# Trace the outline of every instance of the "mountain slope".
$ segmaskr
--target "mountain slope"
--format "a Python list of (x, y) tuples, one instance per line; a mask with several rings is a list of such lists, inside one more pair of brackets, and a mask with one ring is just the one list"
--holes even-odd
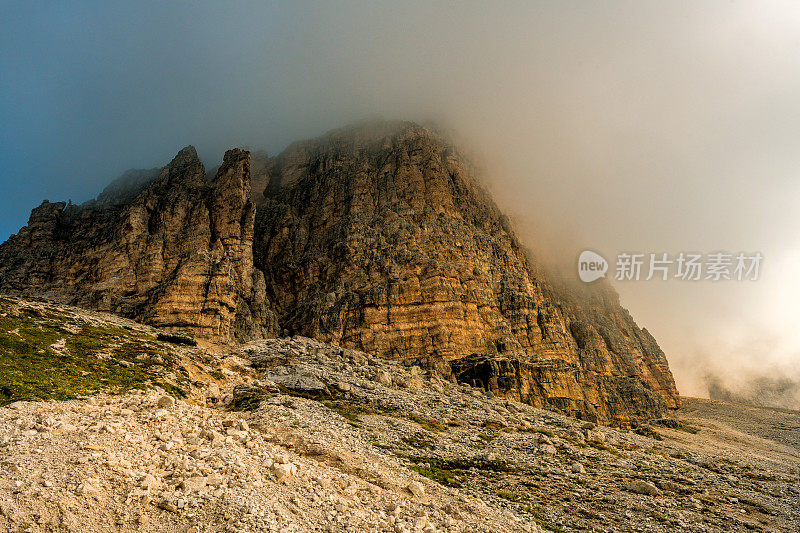
[(479, 186), (475, 170), (455, 148), (429, 129), (406, 123), (345, 128), (308, 142), (294, 144), (274, 160), (263, 205), (259, 205), (255, 233), (255, 263), (263, 272), (282, 329), (397, 359), (418, 360), (429, 367), (448, 361), (460, 379), (476, 383), (503, 395), (541, 406), (555, 407), (592, 420), (624, 422), (632, 416), (644, 416), (678, 406), (677, 392), (664, 355), (647, 331), (639, 329), (612, 289), (599, 283), (579, 288), (549, 281), (526, 256), (507, 219)]
[(522, 248), (509, 223), (479, 184), (476, 171), (459, 150), (430, 129), (410, 123), (379, 122), (348, 127), (311, 141), (295, 143), (274, 159), (258, 153), (251, 186), (249, 152), (230, 150), (214, 179), (209, 182), (193, 148), (184, 149), (154, 180), (132, 179), (133, 192), (114, 188), (114, 199), (134, 197), (127, 203), (97, 201), (81, 206), (45, 203), (33, 211), (29, 224), (0, 247), (0, 290), (42, 294), (75, 304), (116, 312), (160, 327), (175, 328), (220, 341), (297, 333), (390, 358), (412, 362), (511, 398), (594, 421), (625, 424), (635, 419), (659, 416), (680, 402), (664, 355), (651, 335), (637, 326), (611, 288), (600, 283), (577, 287), (545, 275)]
[[(436, 372), (301, 337), (256, 340), (239, 346), (188, 347), (158, 340), (161, 332), (116, 316), (60, 305), (2, 297), (0, 311), (0, 531), (131, 532), (197, 531), (406, 532), (675, 531), (797, 531), (800, 491), (798, 413), (688, 398), (675, 417), (627, 431), (586, 423), (511, 400), (499, 399), (482, 389), (441, 379)], [(35, 391), (13, 375), (31, 355), (52, 366), (34, 379)], [(97, 377), (81, 370), (102, 367)]]

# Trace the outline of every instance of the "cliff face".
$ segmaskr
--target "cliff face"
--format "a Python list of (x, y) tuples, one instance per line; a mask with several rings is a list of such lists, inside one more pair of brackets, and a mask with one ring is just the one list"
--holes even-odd
[(156, 326), (183, 329), (200, 336), (230, 339), (237, 333), (241, 336), (268, 334), (274, 324), (266, 306), (263, 277), (253, 269), (252, 250), (254, 206), (250, 199), (249, 153), (238, 150), (229, 151), (214, 180), (209, 183), (194, 148), (186, 147), (154, 178), (123, 181), (110, 188), (114, 193), (101, 194), (98, 200), (79, 206), (45, 202), (32, 211), (29, 223), (0, 247), (0, 289), (15, 292), (37, 293), (50, 298), (132, 317)]
[(185, 329), (202, 336), (229, 339), (279, 334), (301, 334), (395, 359), (414, 361), (507, 396), (601, 422), (627, 423), (631, 418), (656, 416), (677, 405), (677, 392), (664, 355), (648, 332), (637, 327), (610, 287), (599, 283), (577, 286), (544, 274), (524, 252), (509, 223), (478, 184), (475, 172), (457, 150), (431, 131), (412, 124), (385, 123), (339, 130), (312, 141), (296, 143), (274, 159), (260, 153), (255, 159), (251, 181), (249, 153), (232, 149), (211, 183), (192, 148), (185, 149), (150, 183), (137, 174), (96, 202), (80, 207), (46, 203), (33, 211), (29, 224), (0, 247), (0, 289), (43, 293), (78, 304), (122, 313), (158, 326)]
[(448, 362), (456, 377), (538, 406), (556, 407), (575, 416), (600, 421), (622, 423), (678, 406), (678, 395), (664, 355), (648, 332), (640, 329), (621, 306), (614, 290), (600, 282), (585, 287), (549, 279), (531, 263), (505, 218), (477, 183), (474, 170), (456, 150), (427, 129), (408, 124), (336, 131), (318, 140), (295, 144), (275, 159), (256, 222), (255, 262), (265, 274), (268, 290), (283, 329), (396, 359), (415, 360), (429, 367)]

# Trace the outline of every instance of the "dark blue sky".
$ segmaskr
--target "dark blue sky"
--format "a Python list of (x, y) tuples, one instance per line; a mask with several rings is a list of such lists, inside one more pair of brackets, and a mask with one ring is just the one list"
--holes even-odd
[(276, 151), (298, 137), (311, 136), (370, 110), (337, 112), (320, 89), (319, 71), (305, 71), (301, 63), (308, 51), (302, 47), (323, 13), (310, 6), (236, 2), (0, 2), (3, 30), (0, 34), (0, 157), (0, 241), (25, 223), (30, 209), (45, 199), (83, 201), (95, 196), (105, 184), (128, 168), (162, 166), (182, 147), (191, 143), (213, 164), (227, 147), (244, 144)]

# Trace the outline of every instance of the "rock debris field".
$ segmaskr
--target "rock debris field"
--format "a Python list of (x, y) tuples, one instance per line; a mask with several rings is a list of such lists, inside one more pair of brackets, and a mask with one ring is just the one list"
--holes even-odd
[[(186, 374), (184, 397), (169, 386), (133, 387), (118, 394), (99, 393), (66, 400), (16, 401), (0, 408), (0, 531), (277, 531), (427, 532), (440, 531), (797, 531), (800, 523), (800, 452), (795, 443), (800, 420), (795, 412), (771, 413), (795, 439), (765, 438), (750, 426), (746, 433), (714, 418), (714, 409), (737, 409), (735, 404), (686, 399), (688, 412), (628, 431), (599, 426), (496, 397), (476, 387), (450, 382), (431, 372), (300, 337), (259, 341), (236, 347), (182, 347), (174, 352)], [(138, 335), (148, 328), (130, 323)]]

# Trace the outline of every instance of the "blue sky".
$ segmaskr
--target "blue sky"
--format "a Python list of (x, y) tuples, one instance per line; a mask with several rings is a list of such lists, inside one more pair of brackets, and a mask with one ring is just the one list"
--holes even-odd
[(333, 125), (332, 117), (316, 121), (301, 109), (287, 77), (292, 76), (290, 39), (303, 37), (299, 27), (304, 10), (265, 3), (101, 2), (2, 2), (0, 8), (4, 28), (0, 40), (0, 183), (4, 192), (0, 201), (0, 239), (4, 239), (26, 222), (29, 210), (44, 199), (83, 201), (93, 197), (105, 184), (128, 168), (161, 166), (185, 144), (195, 144), (203, 157), (219, 160), (224, 149), (236, 144), (255, 144), (276, 151), (297, 136), (308, 136)]

